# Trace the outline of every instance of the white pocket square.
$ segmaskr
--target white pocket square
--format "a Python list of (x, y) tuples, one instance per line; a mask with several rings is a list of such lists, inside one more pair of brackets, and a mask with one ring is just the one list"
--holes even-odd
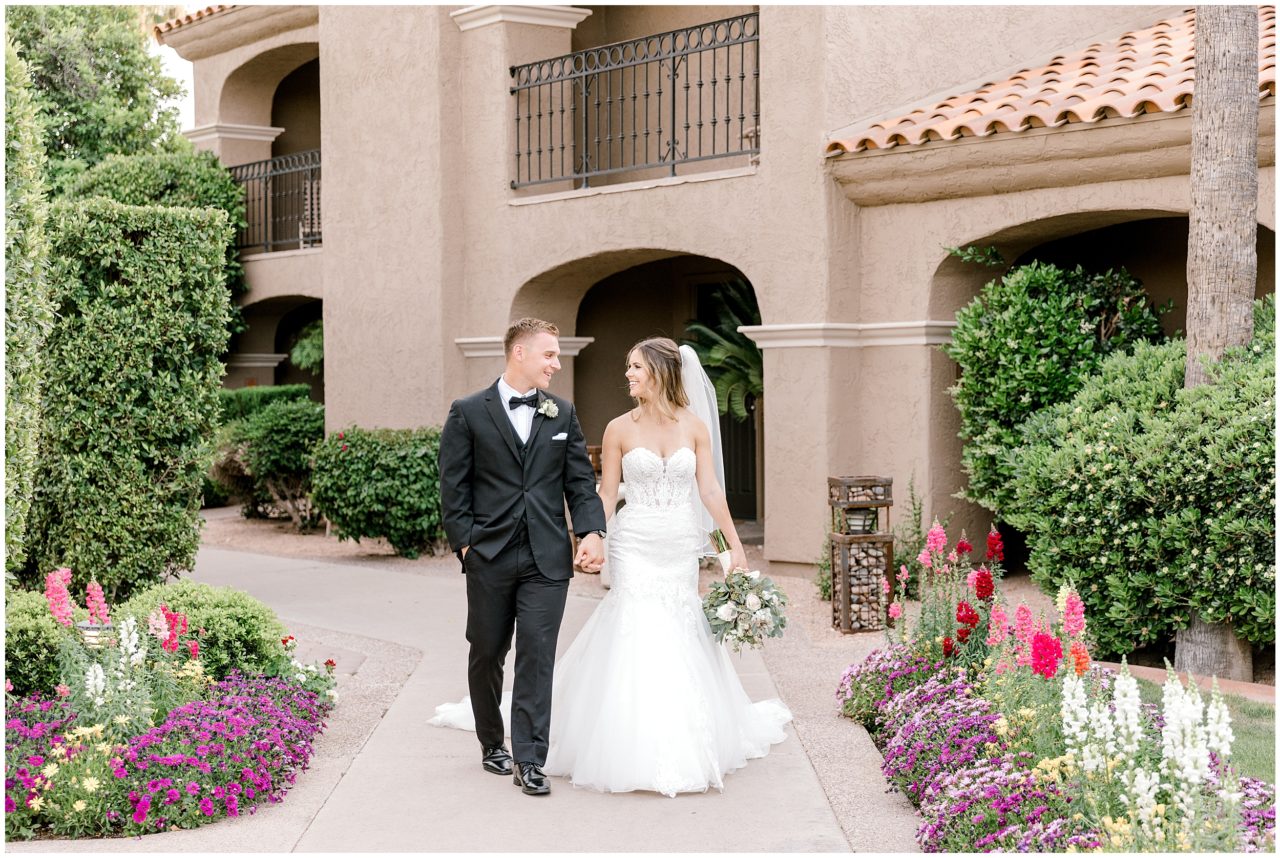
[(556, 441), (567, 440), (567, 432), (562, 432), (552, 436), (551, 440)]

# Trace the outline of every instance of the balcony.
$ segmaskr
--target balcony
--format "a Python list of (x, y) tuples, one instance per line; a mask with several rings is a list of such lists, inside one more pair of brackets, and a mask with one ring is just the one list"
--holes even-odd
[(247, 226), (239, 230), (236, 237), (236, 245), (242, 254), (306, 248), (322, 244), (321, 195), (321, 154), (319, 148), (240, 165), (229, 168), (234, 179), (244, 187)]
[(759, 53), (758, 13), (753, 13), (591, 49), (511, 68), (511, 94), (515, 100), (515, 156), (513, 190), (559, 183), (565, 188), (580, 188), (617, 181), (629, 181), (698, 171), (700, 165), (737, 158), (744, 163), (754, 162), (760, 151)]

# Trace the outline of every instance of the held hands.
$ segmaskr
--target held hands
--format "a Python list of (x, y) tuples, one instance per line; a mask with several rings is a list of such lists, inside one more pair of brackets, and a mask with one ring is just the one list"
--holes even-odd
[(746, 571), (749, 569), (744, 548), (739, 547), (731, 551), (729, 571), (741, 570)]
[(581, 539), (573, 564), (588, 573), (598, 573), (604, 565), (604, 543), (599, 534), (591, 533)]

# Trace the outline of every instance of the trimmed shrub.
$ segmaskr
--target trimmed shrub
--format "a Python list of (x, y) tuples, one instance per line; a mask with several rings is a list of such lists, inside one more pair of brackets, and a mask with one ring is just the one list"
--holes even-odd
[(424, 551), (430, 554), (444, 537), (438, 468), (439, 430), (435, 428), (407, 430), (365, 430), (354, 427), (332, 434), (316, 447), (312, 499), (317, 507), (337, 529), (339, 539), (386, 538), (401, 556), (415, 557)]
[(5, 343), (5, 533), (6, 570), (17, 571), (26, 557), (26, 529), (37, 464), (38, 441), (41, 423), (39, 404), (43, 373), (41, 349), (54, 321), (48, 276), (49, 248), (45, 227), (48, 212), (43, 178), (44, 152), (36, 106), (33, 102), (27, 68), (7, 41), (5, 71), (5, 182), (6, 186), (5, 271), (6, 310)]
[(50, 695), (59, 681), (59, 643), (63, 638), (75, 634), (73, 630), (61, 625), (54, 619), (44, 595), (37, 591), (12, 589), (5, 595), (5, 677), (14, 685), (14, 694), (21, 695), (39, 692)]
[(94, 575), (114, 603), (136, 589), (192, 567), (198, 543), (201, 481), (211, 458), (210, 440), (217, 422), (216, 393), (223, 370), (219, 359), (227, 340), (228, 293), (222, 284), (223, 252), (229, 229), (224, 213), (212, 210), (128, 207), (101, 198), (54, 207), (53, 254), (59, 303), (56, 322), (44, 351), (49, 369), (43, 396), (44, 435), (30, 527), (30, 555), (21, 577), (37, 586), (43, 572), (65, 565), (76, 571), (80, 588)]
[(254, 479), (256, 487), (267, 490), (273, 502), (286, 511), (299, 530), (309, 525), (311, 514), (305, 503), (311, 487), (312, 451), (324, 434), (324, 405), (307, 401), (275, 401), (244, 421), (243, 428), (235, 439), (244, 443), (243, 459), (245, 472)]
[(282, 660), (289, 661), (281, 640), (288, 632), (270, 607), (246, 593), (227, 587), (216, 587), (188, 580), (149, 587), (115, 608), (117, 617), (134, 616), (145, 629), (148, 616), (162, 603), (171, 609), (187, 615), (189, 630), (195, 633), (200, 643), (200, 656), (207, 674), (220, 681), (236, 668), (247, 674), (262, 672), (275, 673)]
[(1027, 532), (1032, 577), (1045, 589), (1054, 589), (1064, 581), (1073, 581), (1092, 615), (1109, 619), (1091, 626), (1102, 654), (1116, 655), (1168, 639), (1198, 612), (1209, 622), (1230, 622), (1241, 637), (1258, 646), (1275, 640), (1274, 494), (1275, 480), (1274, 403), (1274, 296), (1256, 302), (1254, 339), (1250, 345), (1231, 351), (1213, 370), (1214, 383), (1184, 391), (1185, 344), (1140, 345), (1132, 355), (1112, 355), (1072, 399), (1035, 416), (1025, 427), (1026, 445), (1014, 453), (1017, 493), (1010, 522)]
[(1139, 281), (1122, 271), (1090, 275), (1079, 267), (1069, 272), (1048, 264), (1034, 262), (1013, 269), (987, 284), (979, 297), (958, 312), (951, 343), (941, 348), (960, 365), (961, 377), (951, 391), (962, 419), (961, 437), (966, 440), (961, 459), (969, 480), (963, 496), (1004, 517), (1013, 499), (1011, 452), (1021, 442), (1019, 427), (1032, 413), (1070, 397), (1111, 351), (1130, 349), (1134, 342), (1161, 338), (1158, 314), (1146, 298)]
[(310, 386), (305, 384), (261, 386), (232, 389), (219, 388), (218, 395), (221, 417), (224, 422), (236, 421), (251, 416), (275, 401), (293, 401), (310, 399)]
[[(246, 227), (244, 191), (213, 153), (189, 152), (109, 155), (74, 181), (66, 196), (72, 199), (104, 197), (126, 205), (141, 206), (170, 206), (188, 208), (215, 208), (226, 213), (228, 223), (235, 229)], [(247, 291), (234, 240), (234, 231), (224, 247), (226, 284), (234, 297)], [(246, 329), (236, 306), (231, 333), (237, 333)]]

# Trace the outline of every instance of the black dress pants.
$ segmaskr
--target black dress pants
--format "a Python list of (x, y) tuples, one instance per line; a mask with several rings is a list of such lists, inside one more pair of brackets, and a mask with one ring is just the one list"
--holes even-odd
[(516, 652), (511, 723), (512, 753), (515, 761), (544, 765), (549, 744), (552, 680), (558, 634), (565, 606), (569, 580), (551, 580), (540, 573), (533, 559), (526, 527), (523, 522), (509, 544), (493, 561), (486, 561), (470, 550), (464, 560), (467, 584), (468, 612), (466, 637), (470, 645), (468, 679), (477, 736), (484, 749), (503, 744), (505, 732), (500, 710), (504, 662), (515, 632)]

